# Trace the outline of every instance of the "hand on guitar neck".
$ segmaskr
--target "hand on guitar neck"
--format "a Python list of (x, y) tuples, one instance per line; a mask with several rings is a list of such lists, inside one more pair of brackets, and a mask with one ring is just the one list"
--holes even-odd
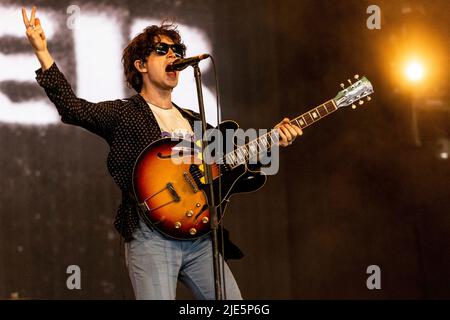
[(281, 122), (276, 125), (275, 128), (279, 128), (278, 129), (280, 135), (280, 139), (279, 143), (281, 147), (286, 147), (292, 144), (295, 139), (299, 136), (303, 134), (302, 130), (297, 126), (290, 123), (290, 121), (288, 118), (284, 118)]

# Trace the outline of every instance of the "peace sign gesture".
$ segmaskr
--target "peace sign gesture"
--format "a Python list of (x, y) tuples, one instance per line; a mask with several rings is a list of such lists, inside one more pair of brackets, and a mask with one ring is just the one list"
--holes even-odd
[(29, 20), (27, 16), (26, 9), (22, 7), (22, 15), (24, 24), (26, 28), (26, 34), (31, 45), (36, 53), (43, 52), (47, 50), (47, 44), (45, 35), (43, 30), (41, 26), (39, 18), (35, 18), (36, 11), (36, 7), (33, 5), (31, 12), (31, 16)]

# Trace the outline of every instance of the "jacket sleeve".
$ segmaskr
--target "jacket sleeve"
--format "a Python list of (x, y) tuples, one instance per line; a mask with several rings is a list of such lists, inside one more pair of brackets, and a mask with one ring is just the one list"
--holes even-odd
[(62, 122), (69, 124), (80, 126), (88, 130), (105, 138), (108, 138), (114, 128), (119, 116), (120, 107), (123, 103), (122, 100), (108, 101), (93, 103), (77, 97), (74, 93), (69, 83), (63, 74), (58, 68), (55, 62), (51, 67), (45, 71), (39, 68), (36, 72), (36, 79), (39, 85), (44, 88), (45, 92), (56, 108), (61, 117)]

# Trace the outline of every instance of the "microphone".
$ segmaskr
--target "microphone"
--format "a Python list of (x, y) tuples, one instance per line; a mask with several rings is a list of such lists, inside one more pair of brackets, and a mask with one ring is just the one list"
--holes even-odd
[(202, 54), (200, 55), (188, 58), (180, 59), (182, 58), (177, 59), (171, 64), (166, 67), (166, 72), (179, 71), (183, 70), (187, 67), (191, 65), (195, 64), (202, 60), (207, 58), (211, 56), (208, 54)]

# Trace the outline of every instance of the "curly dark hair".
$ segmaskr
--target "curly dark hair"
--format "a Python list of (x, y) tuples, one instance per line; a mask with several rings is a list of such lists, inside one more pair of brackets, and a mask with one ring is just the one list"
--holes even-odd
[[(144, 62), (153, 50), (155, 44), (161, 41), (160, 36), (167, 36), (175, 43), (182, 44), (181, 37), (177, 29), (177, 26), (172, 23), (168, 23), (164, 20), (160, 26), (153, 25), (145, 28), (142, 33), (133, 38), (131, 41), (123, 51), (122, 61), (126, 80), (128, 86), (134, 89), (138, 94), (142, 91), (143, 79), (141, 74), (134, 65), (135, 60), (140, 60)], [(183, 43), (184, 52), (186, 49)]]

